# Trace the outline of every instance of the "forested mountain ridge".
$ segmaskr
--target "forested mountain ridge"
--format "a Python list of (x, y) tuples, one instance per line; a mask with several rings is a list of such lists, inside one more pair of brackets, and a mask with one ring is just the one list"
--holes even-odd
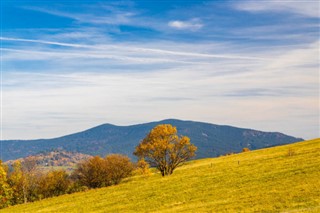
[(196, 158), (214, 157), (232, 152), (240, 152), (242, 148), (247, 147), (252, 150), (273, 146), (287, 144), (304, 140), (276, 132), (265, 132), (254, 130), (222, 125), (191, 121), (185, 121), (173, 119), (168, 119), (161, 121), (128, 126), (117, 126), (110, 124), (105, 124), (77, 133), (61, 137), (50, 139), (26, 140), (6, 140), (2, 141), (2, 161), (11, 160), (36, 154), (40, 152), (56, 149), (62, 149), (67, 151), (76, 152), (92, 155), (99, 155), (104, 156), (111, 153), (119, 153), (127, 155), (132, 158), (134, 149), (138, 144), (148, 133), (152, 128), (159, 124), (170, 124), (177, 127), (178, 134), (188, 136), (193, 144), (198, 147)]

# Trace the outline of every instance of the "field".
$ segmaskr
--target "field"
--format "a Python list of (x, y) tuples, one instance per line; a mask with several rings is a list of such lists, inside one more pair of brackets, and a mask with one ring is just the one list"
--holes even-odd
[(101, 212), (320, 212), (320, 138), (288, 145), (215, 158), (192, 161), (177, 169), (172, 176), (163, 177), (158, 173), (153, 173), (148, 176), (136, 176), (123, 181), (120, 185), (57, 197), (23, 205), (15, 206), (0, 210), (0, 212)]

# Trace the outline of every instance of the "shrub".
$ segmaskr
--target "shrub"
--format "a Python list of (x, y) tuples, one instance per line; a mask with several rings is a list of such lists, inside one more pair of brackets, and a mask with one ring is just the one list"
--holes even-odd
[(251, 150), (249, 148), (245, 147), (242, 149), (242, 152), (249, 152)]
[(89, 159), (78, 164), (77, 168), (73, 173), (73, 175), (78, 182), (82, 185), (86, 186), (90, 188), (97, 188), (106, 186), (110, 185), (109, 180), (108, 182), (107, 174), (105, 166), (105, 160), (99, 156), (95, 156), (95, 157)]
[(73, 172), (72, 176), (82, 185), (91, 188), (98, 188), (112, 185), (117, 184), (124, 178), (129, 176), (132, 172), (134, 167), (130, 160), (127, 156), (117, 154), (113, 154), (105, 157), (104, 159), (98, 156), (91, 158), (90, 159), (78, 164), (77, 169)]
[(134, 173), (137, 175), (149, 175), (151, 173), (149, 167), (151, 166), (143, 159), (141, 159), (137, 162), (136, 167)]
[(118, 184), (122, 179), (127, 177), (130, 176), (134, 168), (133, 164), (132, 163), (128, 157), (123, 155), (117, 154), (113, 154), (106, 156), (105, 161), (106, 167), (106, 171), (108, 175), (109, 183), (114, 184)]
[(57, 196), (64, 194), (66, 194), (71, 183), (69, 176), (64, 170), (57, 170), (55, 171), (51, 171), (47, 173), (42, 175), (39, 182), (39, 194), (42, 198), (46, 198), (50, 197)]

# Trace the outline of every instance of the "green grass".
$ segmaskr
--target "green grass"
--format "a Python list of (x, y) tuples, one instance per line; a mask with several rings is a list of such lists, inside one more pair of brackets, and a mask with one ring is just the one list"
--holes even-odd
[(210, 159), (205, 159), (189, 162), (175, 171), (171, 176), (162, 178), (158, 172), (148, 176), (138, 176), (127, 179), (120, 185), (57, 197), (23, 205), (14, 206), (1, 210), (1, 212), (108, 212), (320, 212), (320, 139), (306, 141), (293, 144)]

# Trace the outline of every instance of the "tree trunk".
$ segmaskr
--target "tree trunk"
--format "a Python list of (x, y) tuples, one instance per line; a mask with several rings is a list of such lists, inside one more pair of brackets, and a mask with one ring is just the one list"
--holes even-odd
[(23, 191), (24, 203), (27, 203), (27, 194), (25, 185), (23, 185)]

